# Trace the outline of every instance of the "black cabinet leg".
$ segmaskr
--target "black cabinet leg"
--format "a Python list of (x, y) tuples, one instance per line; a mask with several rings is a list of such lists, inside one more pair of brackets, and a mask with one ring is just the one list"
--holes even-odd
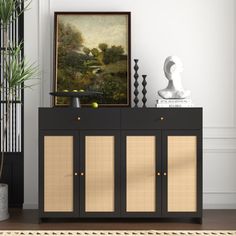
[(196, 223), (201, 224), (202, 224), (202, 217), (198, 217), (200, 218), (195, 218)]
[(39, 217), (38, 220), (38, 224), (40, 224), (44, 221), (41, 220), (43, 219)]

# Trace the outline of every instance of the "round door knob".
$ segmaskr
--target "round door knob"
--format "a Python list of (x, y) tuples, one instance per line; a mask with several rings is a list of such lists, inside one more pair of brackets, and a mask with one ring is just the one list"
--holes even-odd
[(78, 174), (76, 171), (74, 175), (77, 176)]
[(164, 172), (164, 176), (168, 175), (166, 174), (168, 173)]
[(82, 171), (80, 175), (83, 176), (84, 176), (84, 173)]
[(161, 175), (160, 172), (157, 172), (157, 175), (160, 176)]
[(164, 119), (164, 117), (160, 117), (160, 120), (163, 121)]
[(77, 117), (77, 120), (80, 121), (82, 119), (79, 117)]

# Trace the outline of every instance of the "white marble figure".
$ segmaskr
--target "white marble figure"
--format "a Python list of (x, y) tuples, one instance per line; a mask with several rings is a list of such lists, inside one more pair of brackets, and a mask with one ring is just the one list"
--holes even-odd
[(169, 56), (171, 57), (167, 57), (164, 64), (164, 70), (166, 78), (169, 80), (168, 86), (164, 89), (163, 90), (159, 90), (158, 93), (162, 98), (167, 99), (182, 99), (186, 98), (190, 96), (190, 91), (188, 90), (184, 90), (183, 85), (182, 87), (181, 76), (180, 74), (183, 70), (183, 65), (181, 61), (178, 57), (174, 56)]

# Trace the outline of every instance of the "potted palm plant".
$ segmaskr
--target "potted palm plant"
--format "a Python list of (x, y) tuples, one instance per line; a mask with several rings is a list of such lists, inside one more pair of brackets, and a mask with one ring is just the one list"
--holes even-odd
[(9, 129), (9, 121), (11, 104), (14, 98), (15, 99), (17, 95), (16, 91), (26, 88), (26, 81), (31, 80), (37, 72), (37, 68), (34, 64), (30, 64), (25, 61), (25, 58), (21, 58), (21, 53), (23, 45), (23, 42), (11, 43), (9, 31), (12, 23), (14, 21), (29, 7), (30, 1), (26, 0), (0, 0), (0, 18), (1, 32), (3, 32), (3, 47), (0, 54), (1, 58), (1, 65), (2, 77), (0, 85), (0, 94), (4, 101), (6, 105), (5, 113), (1, 115), (1, 123), (3, 124), (2, 137), (2, 147), (0, 162), (0, 221), (9, 218), (8, 207), (8, 185), (3, 183), (2, 182), (3, 172), (4, 168), (4, 145), (5, 147), (7, 133)]

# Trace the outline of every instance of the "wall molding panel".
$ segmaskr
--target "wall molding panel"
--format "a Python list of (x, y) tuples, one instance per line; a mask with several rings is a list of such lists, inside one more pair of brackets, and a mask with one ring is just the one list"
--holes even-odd
[[(205, 154), (212, 153), (218, 153), (222, 154), (235, 153), (236, 155), (236, 149), (218, 149), (214, 148), (216, 149), (204, 149), (203, 153)], [(236, 156), (235, 157), (236, 159)]]
[(236, 205), (235, 201), (236, 197), (236, 192), (228, 193), (223, 193), (225, 192), (219, 193), (215, 193), (215, 192), (213, 193), (204, 193), (203, 196), (203, 208), (206, 209), (236, 209)]
[(50, 5), (51, 1), (49, 0), (40, 0), (39, 3), (38, 16), (39, 14), (39, 25), (38, 29), (39, 33), (39, 40), (38, 38), (39, 44), (39, 48), (41, 49), (39, 55), (39, 61), (40, 69), (42, 74), (41, 79), (41, 85), (40, 83), (41, 90), (40, 94), (41, 100), (40, 99), (41, 104), (39, 105), (44, 106), (50, 106), (50, 100), (51, 100), (48, 94), (51, 90), (52, 85), (51, 87), (52, 75), (53, 77), (52, 71), (51, 64), (53, 57), (52, 53), (53, 49), (51, 49), (53, 45), (53, 39), (52, 34), (53, 36), (53, 31), (51, 27), (52, 23), (51, 22), (50, 9)]

